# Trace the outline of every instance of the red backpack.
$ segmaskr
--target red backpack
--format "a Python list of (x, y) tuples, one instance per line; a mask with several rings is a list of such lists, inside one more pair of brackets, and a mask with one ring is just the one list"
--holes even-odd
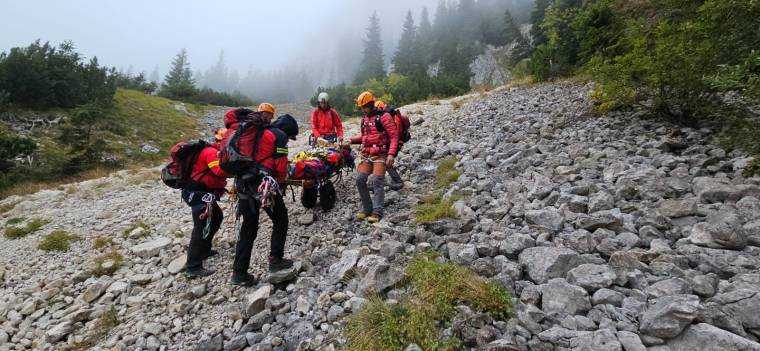
[(198, 185), (195, 181), (192, 173), (194, 166), (197, 161), (198, 157), (203, 149), (210, 145), (202, 139), (196, 141), (180, 142), (174, 145), (170, 150), (171, 161), (162, 169), (161, 176), (161, 180), (168, 186), (175, 189), (183, 189), (190, 188)]
[[(401, 113), (399, 109), (390, 108), (388, 112), (394, 119), (394, 121), (399, 128), (399, 141), (406, 143), (411, 139), (410, 129), (411, 125), (409, 118)], [(378, 131), (385, 132), (381, 119), (382, 114), (378, 114), (375, 118), (375, 126)]]
[(220, 164), (220, 168), (231, 175), (237, 176), (241, 176), (253, 168), (258, 164), (255, 160), (255, 155), (261, 136), (265, 130), (269, 128), (269, 125), (260, 112), (253, 112), (238, 120), (239, 124), (238, 128), (234, 130), (230, 130), (221, 142), (221, 149), (219, 153)]

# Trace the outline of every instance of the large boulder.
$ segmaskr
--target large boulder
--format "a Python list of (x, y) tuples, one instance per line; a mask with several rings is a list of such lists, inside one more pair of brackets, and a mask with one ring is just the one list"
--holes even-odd
[(542, 294), (542, 309), (546, 314), (559, 313), (565, 313), (572, 315), (586, 312), (590, 310), (592, 306), (587, 292), (582, 288), (571, 284), (562, 278), (551, 279), (547, 284), (541, 286)]
[(697, 177), (693, 179), (693, 191), (702, 203), (715, 203), (727, 201), (737, 201), (746, 196), (760, 197), (760, 187), (755, 185), (741, 184), (737, 185), (733, 184), (727, 179), (708, 177)]
[(335, 284), (347, 278), (354, 269), (360, 256), (359, 250), (352, 249), (354, 250), (345, 250), (342, 254), (340, 260), (329, 267), (329, 278), (331, 279), (331, 283)]
[(556, 232), (562, 229), (562, 226), (564, 219), (562, 215), (558, 209), (552, 207), (548, 207), (540, 210), (531, 210), (525, 212), (525, 217), (528, 223), (532, 224), (552, 230)]
[(478, 259), (478, 253), (475, 245), (471, 244), (460, 244), (451, 242), (447, 244), (449, 254), (449, 258), (454, 262), (463, 265), (471, 265), (474, 261)]
[(613, 269), (609, 265), (589, 264), (582, 264), (570, 270), (567, 275), (567, 279), (569, 283), (580, 286), (589, 291), (595, 291), (602, 288), (606, 288), (612, 285), (617, 276)]
[(760, 351), (760, 343), (747, 339), (735, 334), (705, 323), (690, 325), (684, 332), (675, 338), (668, 341), (667, 345), (671, 351), (690, 351), (699, 350), (722, 351)]
[(542, 284), (553, 278), (564, 278), (568, 271), (583, 263), (579, 254), (571, 249), (555, 247), (532, 247), (522, 251), (519, 256), (519, 262), (524, 267), (530, 279), (538, 284)]
[(640, 317), (640, 330), (643, 334), (659, 338), (666, 339), (672, 338), (678, 335), (688, 325), (696, 318), (699, 307), (699, 298), (695, 295), (682, 295), (665, 296), (654, 300)]
[(696, 199), (687, 199), (681, 200), (669, 199), (659, 201), (658, 206), (658, 211), (663, 215), (672, 218), (677, 218), (682, 217), (691, 216), (695, 214), (697, 209), (697, 203)]
[(161, 237), (154, 240), (142, 243), (131, 247), (130, 250), (133, 254), (143, 258), (147, 258), (152, 257), (158, 255), (161, 250), (171, 244), (172, 240), (167, 237)]
[(725, 207), (718, 211), (710, 214), (705, 222), (698, 223), (693, 226), (689, 240), (692, 244), (711, 248), (740, 250), (747, 246), (747, 235), (743, 227), (743, 221), (735, 209)]

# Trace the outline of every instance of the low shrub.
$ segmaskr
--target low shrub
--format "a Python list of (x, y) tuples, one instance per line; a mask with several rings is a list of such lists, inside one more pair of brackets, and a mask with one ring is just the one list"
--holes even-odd
[(444, 218), (455, 218), (456, 214), (452, 207), (455, 200), (452, 198), (444, 199), (440, 193), (436, 193), (429, 196), (422, 203), (415, 206), (415, 220), (419, 223), (431, 223)]
[(54, 251), (65, 252), (69, 250), (72, 241), (79, 240), (79, 237), (62, 230), (56, 230), (45, 236), (39, 243), (37, 247), (41, 250), (46, 251)]
[(117, 250), (112, 250), (111, 252), (101, 255), (95, 258), (94, 262), (94, 266), (90, 273), (94, 276), (98, 277), (112, 274), (118, 270), (122, 266), (124, 261), (124, 257)]
[(404, 280), (409, 289), (408, 294), (395, 304), (384, 303), (379, 297), (371, 298), (358, 313), (350, 317), (346, 328), (347, 350), (401, 350), (413, 343), (425, 350), (458, 350), (462, 348), (462, 341), (455, 337), (442, 337), (441, 332), (442, 326), (449, 325), (458, 305), (462, 304), (467, 305), (479, 312), (486, 312), (499, 319), (506, 319), (511, 314), (512, 298), (505, 289), (493, 283), (488, 282), (469, 269), (455, 264), (438, 262), (435, 253), (418, 254), (406, 268)]
[(34, 218), (28, 222), (24, 227), (12, 226), (8, 226), (5, 228), (4, 237), (11, 239), (22, 238), (39, 230), (45, 225), (49, 223), (49, 221), (43, 220), (38, 218)]

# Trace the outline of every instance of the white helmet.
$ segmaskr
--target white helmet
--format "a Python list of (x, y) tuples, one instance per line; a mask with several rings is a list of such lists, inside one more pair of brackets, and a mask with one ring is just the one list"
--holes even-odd
[(328, 102), (329, 100), (329, 95), (325, 92), (321, 92), (318, 96), (318, 102)]

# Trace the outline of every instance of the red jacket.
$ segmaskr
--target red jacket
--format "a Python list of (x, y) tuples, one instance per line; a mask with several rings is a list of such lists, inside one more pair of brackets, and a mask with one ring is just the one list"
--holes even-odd
[[(269, 127), (264, 131), (259, 140), (254, 159), (278, 181), (282, 183), (286, 180), (288, 173), (288, 147), (287, 149), (288, 136), (282, 131), (276, 128)], [(228, 124), (225, 116), (225, 123), (228, 127), (227, 136), (226, 134), (224, 140), (229, 140), (232, 134), (235, 133), (238, 123), (236, 119)]]
[(203, 149), (200, 153), (196, 162), (193, 167), (191, 175), (192, 179), (205, 187), (208, 191), (222, 191), (226, 186), (226, 179), (228, 176), (219, 166), (218, 149), (212, 146), (210, 146)]
[(311, 115), (312, 134), (316, 137), (320, 137), (326, 135), (335, 135), (339, 138), (343, 138), (344, 134), (344, 131), (341, 119), (337, 111), (331, 108), (325, 111), (319, 108), (316, 108)]
[[(383, 111), (374, 111), (368, 115), (363, 116), (361, 123), (361, 135), (351, 138), (351, 144), (362, 144), (362, 153), (366, 156), (376, 156), (397, 155), (399, 143), (399, 130), (392, 115)], [(383, 114), (379, 117), (382, 126), (384, 130), (378, 130), (375, 120), (379, 114)]]

